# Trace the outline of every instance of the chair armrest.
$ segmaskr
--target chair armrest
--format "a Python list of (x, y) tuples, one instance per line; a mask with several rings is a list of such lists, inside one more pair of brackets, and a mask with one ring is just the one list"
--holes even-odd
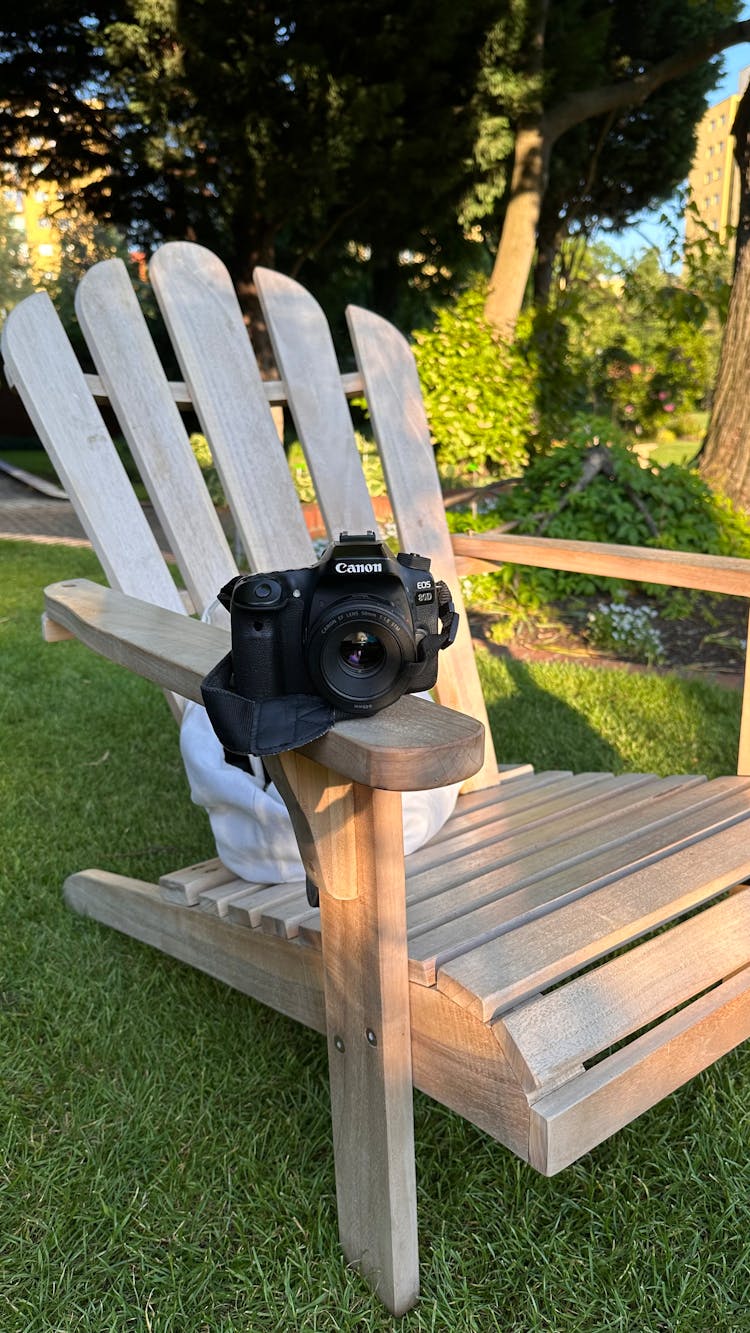
[[(201, 702), (200, 683), (205, 674), (230, 650), (230, 633), (81, 578), (55, 584), (45, 588), (45, 609), (49, 620), (67, 630), (97, 653), (186, 698)], [(423, 790), (461, 781), (478, 771), (483, 759), (484, 729), (481, 723), (458, 712), (407, 695), (371, 718), (357, 718), (338, 723), (327, 735), (301, 749), (303, 755), (353, 781), (385, 790)]]
[(750, 560), (653, 548), (536, 537), (505, 533), (480, 535), (454, 534), (451, 539), (459, 574), (464, 575), (488, 572), (499, 563), (510, 563), (687, 588), (750, 598)]

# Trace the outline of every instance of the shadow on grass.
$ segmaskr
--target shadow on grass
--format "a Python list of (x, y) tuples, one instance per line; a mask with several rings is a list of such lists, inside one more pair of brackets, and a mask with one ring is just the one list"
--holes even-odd
[[(577, 771), (623, 771), (623, 759), (617, 749), (591, 725), (585, 714), (540, 684), (540, 672), (509, 656), (500, 663), (490, 658), (489, 669), (482, 679), (493, 684), (486, 692), (489, 718), (499, 762), (530, 762), (538, 769), (554, 767), (573, 768)], [(506, 673), (510, 688), (499, 690), (502, 674)]]
[(687, 681), (675, 675), (658, 675), (559, 663), (530, 664), (479, 653), (478, 662), (499, 762), (529, 762), (536, 768), (568, 768), (577, 771), (652, 772), (660, 774), (700, 773), (710, 777), (736, 772), (741, 697), (739, 691), (697, 681)]

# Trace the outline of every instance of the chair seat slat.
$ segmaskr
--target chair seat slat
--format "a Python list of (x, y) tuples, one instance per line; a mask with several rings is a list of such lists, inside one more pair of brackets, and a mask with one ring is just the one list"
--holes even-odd
[(440, 967), (437, 986), (444, 992), (488, 1020), (624, 944), (742, 882), (750, 873), (750, 840), (747, 818), (705, 832), (705, 836), (674, 849), (669, 855), (632, 868), (576, 900), (561, 903), (553, 913), (522, 924), (519, 928), (491, 939)]
[(750, 892), (746, 889), (616, 958), (611, 959), (555, 991), (523, 1005), (506, 1015), (502, 1023), (509, 1039), (506, 1049), (517, 1072), (529, 1088), (542, 1088), (562, 1080), (568, 1072), (702, 992), (750, 961)]
[(610, 787), (600, 802), (584, 802), (547, 825), (542, 832), (515, 828), (506, 838), (449, 862), (442, 873), (430, 871), (416, 877), (411, 888), (416, 902), (410, 922), (414, 933), (429, 932), (431, 943), (443, 955), (440, 938), (455, 940), (454, 934), (442, 928), (459, 917), (472, 916), (457, 932), (465, 931), (469, 940), (478, 928), (483, 932), (513, 918), (513, 909), (509, 897), (525, 886), (542, 883), (535, 897), (545, 902), (590, 882), (594, 876), (621, 868), (619, 848), (626, 848), (625, 857), (632, 855), (632, 839), (640, 839), (642, 847), (664, 845), (675, 821), (684, 818), (692, 829), (702, 810), (720, 800), (721, 790), (705, 796), (706, 784), (673, 793), (668, 780), (625, 775), (632, 780)]
[[(588, 843), (588, 850), (577, 850), (575, 837), (546, 853), (532, 854), (442, 896), (446, 904), (444, 924), (432, 925), (410, 942), (410, 955), (415, 976), (417, 959), (428, 984), (437, 973), (441, 989), (463, 1002), (478, 1007), (488, 1020), (506, 1000), (507, 974), (483, 965), (494, 956), (491, 943), (512, 934), (536, 917), (554, 915), (576, 899), (588, 898), (600, 887), (634, 871), (639, 866), (673, 856), (680, 847), (691, 845), (717, 830), (745, 820), (750, 812), (750, 804), (744, 794), (700, 803), (694, 809), (663, 811), (657, 818), (643, 819), (643, 808), (628, 819), (613, 821), (600, 830), (599, 846), (588, 830), (582, 830), (581, 844)], [(528, 989), (536, 965), (533, 952), (525, 959), (519, 984)]]

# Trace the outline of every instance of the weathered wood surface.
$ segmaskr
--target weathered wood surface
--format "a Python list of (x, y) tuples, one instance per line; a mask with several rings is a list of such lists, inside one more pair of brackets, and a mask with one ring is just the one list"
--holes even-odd
[(524, 1004), (503, 1016), (504, 1048), (522, 1084), (532, 1093), (564, 1082), (584, 1063), (720, 982), (724, 976), (750, 964), (750, 893), (746, 890), (730, 897), (630, 950), (574, 978), (565, 985)]
[(287, 399), (311, 474), (317, 498), (329, 536), (337, 538), (341, 532), (358, 533), (377, 529), (372, 502), (366, 484), (328, 322), (318, 303), (299, 283), (273, 270), (255, 268), (254, 279), (272, 343), (276, 363), (286, 385)]
[(750, 969), (746, 968), (570, 1081), (537, 1100), (531, 1107), (529, 1162), (543, 1173), (550, 1176), (563, 1169), (750, 1037)]
[(750, 561), (742, 558), (582, 541), (542, 538), (507, 533), (495, 535), (453, 534), (451, 542), (461, 573), (484, 572), (504, 562), (668, 585), (750, 598)]
[(83, 374), (48, 295), (41, 291), (13, 308), (2, 329), (2, 352), (8, 381), (17, 389), (110, 583), (115, 587), (178, 612), (183, 610), (181, 598), (99, 411), (86, 386)]
[(485, 704), (475, 665), (470, 631), (445, 518), (444, 503), (414, 357), (404, 337), (387, 321), (359, 307), (348, 307), (347, 320), (358, 366), (364, 381), (368, 405), (381, 458), (402, 549), (429, 556), (436, 577), (444, 580), (450, 589), (460, 617), (457, 638), (449, 653), (442, 654), (437, 691), (440, 702), (480, 719), (485, 727), (487, 738), (484, 764), (464, 788), (468, 791), (492, 785), (497, 781), (497, 761), (492, 744)]
[(160, 247), (148, 266), (154, 290), (226, 495), (251, 568), (259, 570), (300, 567), (314, 563), (314, 553), (283, 450), (271, 416), (256, 361), (232, 282), (224, 265), (205, 248), (186, 242), (173, 242)]
[(292, 753), (275, 759), (271, 770), (291, 812), (305, 869), (320, 889), (324, 980), (336, 1182), (340, 1240), (347, 1259), (365, 1275), (392, 1313), (401, 1314), (415, 1303), (419, 1289), (408, 968), (406, 942), (403, 839), (400, 797), (395, 793), (367, 789)]
[(213, 601), (219, 589), (237, 573), (237, 566), (228, 545), (214, 505), (208, 493), (124, 263), (115, 259), (96, 264), (84, 276), (76, 291), (76, 313), (115, 412), (195, 606), (199, 613)]
[(609, 953), (750, 877), (750, 826), (745, 818), (674, 851), (670, 855), (609, 879), (586, 895), (560, 905), (554, 911), (494, 937), (439, 967), (437, 987), (487, 1020)]
[[(483, 730), (478, 721), (412, 696), (404, 696), (393, 705), (370, 718), (358, 718), (339, 723), (326, 735), (300, 751), (358, 782), (391, 790), (422, 790), (460, 781), (482, 764)], [(48, 615), (102, 655), (187, 698), (199, 701), (201, 679), (229, 650), (228, 631), (168, 612), (83, 579), (55, 584), (45, 590), (45, 605)]]

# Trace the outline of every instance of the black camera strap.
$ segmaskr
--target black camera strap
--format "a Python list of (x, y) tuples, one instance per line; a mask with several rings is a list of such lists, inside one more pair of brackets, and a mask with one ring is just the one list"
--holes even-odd
[(418, 661), (414, 664), (405, 668), (407, 673), (421, 670), (424, 662), (436, 656), (438, 652), (450, 646), (455, 640), (460, 617), (455, 610), (450, 591), (442, 579), (435, 582), (438, 605), (438, 614), (440, 622), (440, 630), (436, 633), (427, 635), (419, 642)]
[[(221, 744), (232, 754), (272, 755), (307, 744), (327, 733), (335, 722), (345, 715), (317, 696), (299, 694), (261, 700), (251, 699), (236, 693), (232, 686), (232, 653), (226, 655), (201, 681), (201, 692), (211, 724)], [(279, 744), (279, 737), (284, 737), (284, 744)]]

